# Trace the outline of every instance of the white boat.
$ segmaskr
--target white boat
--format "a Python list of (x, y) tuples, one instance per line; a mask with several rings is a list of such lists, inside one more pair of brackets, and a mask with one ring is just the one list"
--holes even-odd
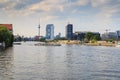
[(15, 42), (12, 44), (17, 45), (21, 45), (21, 42)]
[(115, 47), (120, 47), (120, 43), (119, 43), (115, 45), (117, 46)]

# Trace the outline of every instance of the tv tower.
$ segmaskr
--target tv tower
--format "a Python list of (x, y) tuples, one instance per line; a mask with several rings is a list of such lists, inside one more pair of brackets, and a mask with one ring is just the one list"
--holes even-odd
[(39, 19), (38, 31), (38, 35), (40, 38), (40, 21)]

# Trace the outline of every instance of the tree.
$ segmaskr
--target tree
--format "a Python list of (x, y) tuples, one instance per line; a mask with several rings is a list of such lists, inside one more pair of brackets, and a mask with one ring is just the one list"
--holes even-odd
[(85, 35), (85, 40), (86, 38), (89, 42), (94, 36), (95, 35), (91, 32), (87, 32)]
[(94, 35), (93, 39), (96, 40), (101, 40), (100, 36), (98, 35)]
[(46, 42), (46, 38), (41, 38), (40, 41), (42, 42)]
[(94, 42), (92, 43), (96, 42), (101, 39), (100, 36), (95, 34), (91, 32), (87, 32), (85, 35), (85, 40), (90, 41)]
[(6, 47), (11, 46), (12, 46), (13, 42), (13, 37), (12, 33), (10, 33), (8, 29), (4, 26), (0, 26), (0, 42), (3, 43), (4, 42)]

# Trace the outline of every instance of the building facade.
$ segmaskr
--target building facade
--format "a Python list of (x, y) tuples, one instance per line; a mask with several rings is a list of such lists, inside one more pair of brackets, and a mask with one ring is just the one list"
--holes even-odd
[[(78, 31), (80, 32), (75, 32), (74, 34), (74, 38), (73, 36), (74, 40), (77, 40), (84, 41), (85, 37), (85, 35), (89, 32), (82, 32)], [(94, 36), (99, 36), (100, 38), (100, 33), (98, 32), (90, 32), (94, 34)]]
[(86, 32), (75, 32), (73, 38), (75, 39), (73, 40), (78, 40), (83, 41), (85, 37)]
[(117, 35), (117, 37), (120, 41), (120, 30), (116, 31)]
[(117, 39), (117, 33), (115, 32), (110, 32), (102, 34), (102, 40), (113, 39)]
[(70, 40), (74, 39), (73, 38), (73, 24), (68, 24), (66, 27), (66, 38)]
[(55, 39), (54, 38), (54, 25), (52, 24), (48, 24), (46, 27), (46, 39), (51, 40)]

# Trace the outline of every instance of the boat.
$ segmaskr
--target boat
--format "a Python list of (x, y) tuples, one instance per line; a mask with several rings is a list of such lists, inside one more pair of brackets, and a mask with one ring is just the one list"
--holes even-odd
[(115, 45), (117, 46), (115, 47), (120, 47), (120, 43), (119, 43)]
[(15, 42), (12, 44), (17, 45), (21, 45), (21, 42)]
[(61, 44), (53, 43), (39, 43), (35, 44), (35, 46), (61, 46)]

